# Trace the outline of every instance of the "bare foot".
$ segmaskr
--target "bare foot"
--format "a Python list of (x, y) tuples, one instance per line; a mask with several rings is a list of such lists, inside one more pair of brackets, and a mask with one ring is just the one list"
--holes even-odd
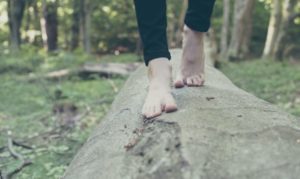
[(163, 111), (168, 112), (172, 112), (177, 110), (177, 106), (173, 97), (171, 93), (171, 75), (172, 70), (171, 65), (168, 59), (163, 58), (159, 58), (150, 61), (148, 74), (150, 83), (149, 88), (148, 94), (145, 101), (142, 111), (142, 114), (147, 118), (152, 118), (161, 115)]
[(204, 83), (204, 45), (203, 43), (204, 33), (200, 32), (197, 32), (192, 30), (186, 26), (184, 27), (183, 38), (183, 51), (180, 68), (180, 71), (175, 82), (174, 87), (179, 88), (184, 87), (184, 85), (191, 86), (202, 86)]

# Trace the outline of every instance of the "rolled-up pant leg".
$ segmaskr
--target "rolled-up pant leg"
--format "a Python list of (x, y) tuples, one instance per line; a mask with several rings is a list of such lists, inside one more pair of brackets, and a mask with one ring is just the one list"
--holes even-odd
[(203, 32), (207, 32), (210, 26), (210, 22), (211, 16), (213, 9), (215, 1), (216, 0), (189, 0), (188, 8), (186, 13), (185, 20), (185, 24), (190, 28), (195, 31)]
[(141, 39), (143, 44), (144, 54), (144, 60), (147, 67), (150, 61), (156, 58), (164, 57), (168, 59), (172, 59), (171, 58), (168, 47), (167, 36), (166, 28), (167, 28), (166, 5), (166, 0), (134, 0), (135, 7), (138, 24)]

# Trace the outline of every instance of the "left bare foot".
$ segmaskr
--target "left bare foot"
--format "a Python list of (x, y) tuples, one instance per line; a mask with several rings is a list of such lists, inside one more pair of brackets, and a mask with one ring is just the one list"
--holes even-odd
[(202, 86), (204, 83), (204, 66), (205, 68), (204, 59), (204, 44), (203, 40), (204, 36), (204, 33), (191, 30), (189, 27), (185, 26), (184, 28), (183, 37), (183, 51), (180, 68), (180, 71), (174, 84), (175, 87), (178, 88), (184, 87), (185, 85), (190, 86)]
[(171, 93), (171, 87), (170, 87), (172, 76), (171, 77), (172, 71), (171, 73), (172, 68), (170, 63), (168, 59), (164, 58), (158, 58), (151, 61), (150, 61), (148, 69), (149, 75), (149, 83), (150, 81), (148, 92), (142, 111), (143, 116), (146, 118), (153, 118), (158, 116), (162, 114), (163, 111), (168, 112), (172, 112), (177, 110), (177, 106), (175, 101)]

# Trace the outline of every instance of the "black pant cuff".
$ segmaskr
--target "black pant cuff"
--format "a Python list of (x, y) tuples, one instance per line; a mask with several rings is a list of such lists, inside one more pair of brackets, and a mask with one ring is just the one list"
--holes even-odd
[(185, 18), (184, 23), (185, 21), (185, 25), (186, 25), (191, 29), (195, 31), (202, 32), (207, 32), (210, 27), (210, 21), (192, 20), (194, 19)]
[(169, 51), (156, 51), (158, 52), (145, 53), (144, 56), (145, 65), (148, 66), (149, 62), (152, 60), (159, 58), (167, 58), (169, 61), (171, 58), (171, 56)]

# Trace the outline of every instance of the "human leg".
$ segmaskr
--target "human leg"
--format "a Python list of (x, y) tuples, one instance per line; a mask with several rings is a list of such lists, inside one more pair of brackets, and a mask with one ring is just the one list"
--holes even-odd
[(194, 0), (189, 0), (188, 8), (185, 19), (185, 25), (183, 33), (183, 51), (180, 68), (180, 71), (175, 82), (175, 87), (179, 88), (185, 85), (190, 86), (202, 86), (204, 83), (204, 66), (205, 68), (204, 59), (204, 41), (203, 43), (204, 36), (204, 32), (207, 32), (210, 26), (210, 20), (215, 0), (208, 0), (204, 1)]

